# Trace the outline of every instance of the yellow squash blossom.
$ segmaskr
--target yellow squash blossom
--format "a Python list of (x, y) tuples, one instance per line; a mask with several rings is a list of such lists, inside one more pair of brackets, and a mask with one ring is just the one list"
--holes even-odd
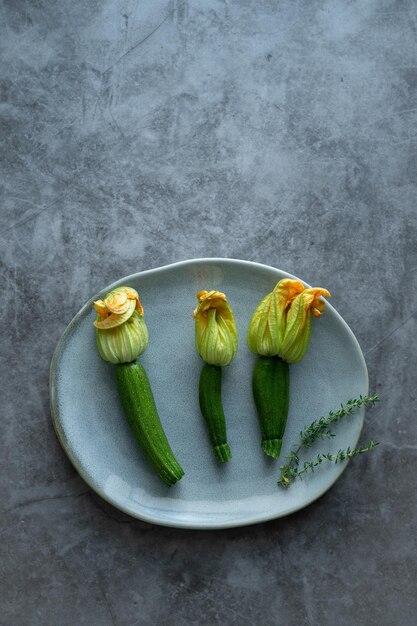
[(200, 291), (197, 295), (198, 305), (194, 311), (193, 316), (195, 319), (195, 337), (197, 350), (203, 360), (210, 364), (220, 366), (225, 366), (229, 365), (235, 356), (237, 351), (238, 342), (237, 331), (233, 312), (226, 298), (225, 294), (217, 291)]
[(93, 305), (97, 315), (94, 325), (96, 329), (96, 340), (99, 353), (104, 360), (113, 363), (127, 363), (135, 360), (146, 349), (148, 342), (148, 333), (144, 317), (144, 311), (139, 299), (137, 291), (132, 288), (122, 286), (113, 290), (102, 300), (95, 301)]
[(330, 293), (325, 289), (319, 288), (307, 288), (299, 281), (291, 279), (282, 279), (275, 287), (260, 303), (253, 314), (248, 330), (247, 340), (249, 348), (252, 352), (265, 356), (278, 356), (288, 363), (295, 363), (303, 358), (309, 342), (311, 331), (311, 316), (320, 317), (324, 310), (325, 303), (321, 296), (330, 297)]

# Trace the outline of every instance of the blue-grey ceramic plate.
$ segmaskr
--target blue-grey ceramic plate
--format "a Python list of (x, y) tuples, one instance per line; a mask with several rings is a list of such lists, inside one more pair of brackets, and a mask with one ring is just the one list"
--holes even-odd
[[(61, 444), (81, 476), (101, 497), (128, 514), (151, 523), (188, 528), (223, 528), (256, 523), (287, 515), (313, 502), (329, 488), (345, 469), (346, 464), (326, 465), (285, 491), (277, 487), (279, 468), (303, 426), (349, 399), (368, 392), (367, 370), (361, 350), (351, 330), (331, 305), (326, 304), (325, 314), (313, 323), (311, 342), (303, 361), (291, 367), (291, 397), (287, 426), (281, 458), (275, 461), (265, 456), (260, 449), (260, 433), (251, 392), (251, 375), (254, 357), (246, 347), (246, 330), (252, 313), (258, 302), (282, 278), (290, 275), (274, 268), (250, 262), (228, 259), (198, 259), (134, 274), (106, 287), (82, 308), (69, 325), (59, 342), (52, 360), (50, 386), (53, 422)], [(183, 479), (173, 487), (165, 487), (145, 461), (131, 434), (121, 409), (114, 381), (114, 366), (103, 362), (97, 353), (93, 323), (92, 302), (117, 285), (130, 285), (139, 291), (149, 331), (149, 346), (141, 360), (148, 373), (163, 426), (173, 449), (185, 471)], [(192, 312), (196, 304), (195, 293), (202, 289), (218, 289), (226, 293), (235, 313), (240, 341), (237, 357), (229, 367), (224, 369), (223, 396), (232, 461), (221, 465), (213, 457), (198, 403), (198, 380), (202, 363), (195, 350)], [(338, 424), (336, 439), (320, 444), (320, 450), (337, 451), (340, 447), (355, 446), (362, 428), (364, 411)], [(310, 457), (318, 451), (312, 448)]]

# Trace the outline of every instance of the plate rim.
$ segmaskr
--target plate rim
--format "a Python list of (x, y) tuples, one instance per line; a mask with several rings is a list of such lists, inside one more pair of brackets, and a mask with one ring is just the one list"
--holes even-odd
[[(119, 510), (133, 518), (152, 524), (168, 527), (198, 530), (210, 530), (242, 527), (266, 522), (285, 517), (305, 508), (323, 496), (334, 484), (340, 477), (346, 469), (350, 460), (340, 464), (340, 470), (331, 481), (312, 498), (301, 505), (295, 505), (281, 514), (274, 512), (270, 514), (258, 514), (246, 519), (231, 520), (227, 522), (208, 521), (198, 522), (175, 520), (162, 520), (144, 512), (140, 514), (121, 503), (105, 492), (101, 488), (84, 470), (79, 464), (66, 439), (65, 433), (60, 422), (55, 387), (57, 363), (66, 339), (85, 312), (103, 292), (107, 292), (121, 284), (145, 275), (149, 275), (156, 272), (160, 273), (178, 267), (197, 264), (209, 264), (220, 263), (228, 265), (241, 265), (282, 274), (287, 277), (299, 280), (309, 289), (309, 284), (292, 274), (275, 267), (258, 262), (225, 257), (203, 257), (184, 260), (133, 273), (109, 284), (89, 299), (73, 317), (61, 335), (54, 350), (50, 367), (49, 388), (51, 417), (55, 432), (62, 447), (76, 471), (88, 486), (104, 500)], [(369, 395), (369, 376), (365, 358), (357, 338), (345, 320), (331, 304), (326, 302), (326, 307), (330, 308), (352, 340), (363, 366), (365, 381), (366, 394)], [(356, 446), (361, 434), (364, 422), (365, 409), (363, 406), (358, 412), (362, 420), (354, 445)]]

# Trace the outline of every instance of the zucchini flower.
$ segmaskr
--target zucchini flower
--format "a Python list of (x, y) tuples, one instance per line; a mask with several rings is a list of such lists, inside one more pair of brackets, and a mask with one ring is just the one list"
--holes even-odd
[(99, 353), (103, 360), (113, 363), (128, 363), (133, 361), (146, 349), (148, 342), (148, 332), (143, 315), (144, 311), (139, 299), (138, 293), (130, 287), (119, 287), (108, 293), (104, 300), (95, 301), (93, 305), (97, 315), (94, 325), (96, 329), (96, 340)]
[(259, 355), (253, 370), (252, 387), (262, 435), (261, 445), (265, 454), (274, 458), (279, 458), (287, 420), (290, 396), (290, 364), (301, 360), (308, 346), (311, 330), (311, 316), (320, 317), (324, 310), (325, 303), (321, 296), (331, 297), (327, 290), (319, 288), (306, 289), (300, 281), (290, 279), (282, 279), (275, 287), (259, 304), (252, 317), (248, 330), (247, 338), (249, 349)]
[(222, 379), (222, 367), (230, 364), (237, 351), (238, 341), (236, 325), (232, 309), (227, 301), (225, 294), (217, 291), (200, 291), (197, 295), (198, 305), (193, 314), (195, 321), (195, 337), (197, 351), (206, 363), (202, 367), (199, 382), (199, 401), (201, 412), (206, 423), (210, 440), (215, 458), (221, 462), (228, 462), (231, 457), (231, 451), (227, 438), (226, 419), (223, 408), (221, 395)]
[(98, 350), (101, 357), (106, 361), (116, 364), (115, 369), (116, 386), (124, 413), (133, 435), (147, 460), (161, 480), (168, 485), (173, 485), (185, 474), (171, 448), (160, 420), (147, 374), (143, 366), (136, 359), (146, 349), (148, 342), (148, 332), (143, 316), (144, 312), (137, 292), (133, 288), (123, 286), (112, 290), (103, 300), (95, 301), (93, 305), (97, 315), (94, 323)]
[(302, 359), (308, 346), (311, 332), (311, 315), (317, 318), (321, 316), (324, 310), (325, 303), (321, 296), (330, 297), (330, 293), (325, 289), (319, 288), (305, 288), (300, 281), (289, 279), (282, 279), (275, 287), (259, 304), (252, 317), (248, 330), (247, 340), (249, 348), (252, 352), (265, 356), (278, 356), (288, 363), (295, 363)]
[(210, 364), (218, 366), (225, 366), (229, 365), (235, 356), (237, 351), (238, 342), (236, 325), (232, 309), (227, 301), (225, 294), (217, 291), (200, 291), (197, 295), (198, 305), (192, 314), (195, 319), (195, 337), (197, 350), (203, 360)]

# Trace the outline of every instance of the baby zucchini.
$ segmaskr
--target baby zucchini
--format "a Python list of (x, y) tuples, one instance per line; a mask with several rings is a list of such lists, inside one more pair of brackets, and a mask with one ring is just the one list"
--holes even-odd
[(124, 363), (116, 366), (116, 384), (126, 417), (135, 438), (149, 462), (161, 479), (169, 485), (173, 485), (183, 476), (184, 472), (175, 457), (172, 451), (161, 424), (155, 404), (153, 395), (146, 372), (138, 361), (130, 363)]
[(254, 399), (258, 414), (262, 438), (262, 448), (265, 454), (274, 458), (278, 458), (281, 452), (282, 442), (287, 420), (289, 404), (289, 365), (278, 356), (268, 357), (259, 356), (256, 362), (253, 371), (252, 386)]
[(229, 461), (231, 457), (231, 450), (227, 442), (226, 423), (221, 397), (222, 366), (229, 366), (236, 354), (238, 343), (237, 331), (233, 312), (224, 293), (216, 291), (201, 291), (197, 293), (198, 305), (193, 314), (195, 321), (195, 334), (196, 348), (200, 356), (205, 362), (200, 375), (199, 386), (199, 400), (201, 412), (207, 425), (210, 440), (216, 459), (222, 462)]
[(258, 413), (262, 434), (262, 448), (265, 453), (274, 458), (279, 457), (287, 419), (289, 400), (289, 364), (296, 363), (302, 359), (307, 349), (310, 338), (312, 317), (320, 318), (324, 310), (325, 302), (321, 296), (330, 297), (329, 291), (321, 288), (307, 288), (298, 280), (286, 278), (279, 281), (271, 292), (261, 300), (254, 312), (248, 328), (247, 340), (249, 349), (254, 353), (260, 355), (254, 366), (252, 385), (254, 398)]
[(162, 480), (169, 485), (175, 484), (184, 474), (171, 449), (160, 421), (147, 375), (141, 364), (136, 361), (137, 357), (144, 352), (148, 344), (148, 333), (144, 317), (144, 312), (137, 291), (130, 287), (118, 287), (109, 293), (104, 300), (94, 301), (94, 308), (97, 313), (95, 322), (97, 348), (102, 359), (116, 365), (116, 383), (124, 412), (133, 434), (144, 455)]
[(220, 366), (213, 365), (206, 363), (203, 367), (201, 371), (199, 383), (199, 401), (201, 411), (207, 426), (210, 440), (216, 459), (223, 462), (230, 460), (231, 456), (230, 446), (227, 442), (226, 422), (221, 399), (221, 390), (222, 370)]

